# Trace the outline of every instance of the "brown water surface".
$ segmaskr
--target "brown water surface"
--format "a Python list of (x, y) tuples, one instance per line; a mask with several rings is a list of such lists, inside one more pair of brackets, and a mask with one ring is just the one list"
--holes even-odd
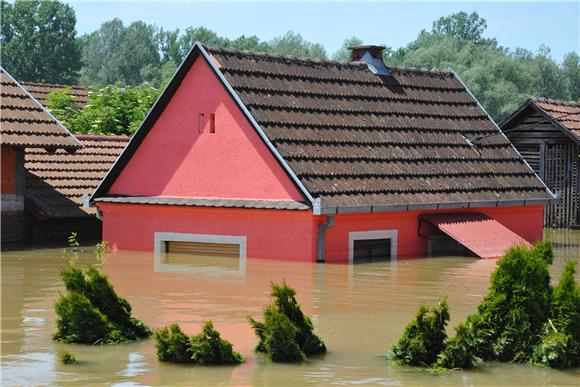
[[(323, 265), (248, 259), (245, 268), (234, 265), (216, 269), (209, 258), (183, 270), (176, 269), (177, 264), (155, 268), (153, 254), (128, 252), (108, 253), (101, 268), (110, 278), (119, 293), (133, 304), (134, 315), (155, 329), (172, 322), (179, 322), (187, 333), (196, 334), (203, 320), (212, 319), (217, 329), (248, 359), (245, 364), (235, 367), (197, 367), (160, 363), (156, 361), (153, 339), (115, 346), (80, 346), (55, 343), (51, 338), (55, 330), (53, 304), (64, 289), (58, 273), (70, 256), (61, 249), (43, 249), (2, 253), (1, 356), (2, 385), (76, 385), (99, 384), (132, 385), (250, 385), (287, 386), (312, 385), (453, 386), (545, 386), (580, 385), (580, 370), (558, 371), (523, 365), (483, 364), (475, 370), (447, 372), (435, 375), (411, 368), (390, 364), (383, 356), (414, 315), (420, 303), (434, 304), (443, 295), (448, 295), (452, 318), (451, 327), (473, 312), (485, 293), (496, 261), (459, 257), (428, 258), (358, 265)], [(283, 279), (298, 290), (298, 298), (305, 312), (312, 316), (317, 332), (326, 342), (329, 352), (302, 364), (274, 364), (252, 352), (256, 339), (247, 322), (247, 316), (261, 317), (262, 306), (268, 301), (270, 281)], [(558, 277), (566, 260), (580, 257), (580, 231), (548, 233), (556, 248), (557, 258), (551, 270), (554, 277)], [(60, 365), (54, 355), (60, 347), (73, 353), (82, 364), (72, 366)], [(79, 264), (96, 263), (95, 254), (88, 246), (77, 255)], [(184, 263), (179, 260), (169, 260), (173, 263)]]

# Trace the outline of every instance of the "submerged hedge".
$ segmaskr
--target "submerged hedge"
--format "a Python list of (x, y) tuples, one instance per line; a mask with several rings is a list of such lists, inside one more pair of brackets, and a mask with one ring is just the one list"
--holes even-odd
[(281, 284), (271, 283), (271, 303), (264, 308), (264, 322), (257, 321), (250, 317), (250, 322), (260, 341), (255, 348), (257, 352), (265, 353), (269, 359), (275, 362), (292, 362), (303, 361), (310, 355), (325, 353), (326, 347), (323, 341), (313, 333), (313, 325), (311, 319), (304, 315), (295, 297), (297, 292), (288, 286), (285, 281)]
[(67, 294), (61, 295), (55, 306), (55, 311), (57, 315), (57, 330), (53, 339), (67, 343), (86, 344), (101, 344), (118, 343), (147, 337), (151, 335), (150, 329), (140, 321), (131, 316), (131, 305), (123, 298), (119, 297), (105, 275), (101, 274), (95, 266), (80, 269), (71, 262), (61, 273), (61, 277), (65, 284)]
[(446, 303), (442, 303), (439, 308), (428, 311), (425, 307), (421, 307), (414, 321), (408, 325), (398, 343), (392, 347), (391, 357), (401, 364), (416, 366), (452, 368), (471, 368), (477, 360), (537, 364), (561, 369), (580, 366), (580, 289), (574, 279), (575, 263), (568, 262), (557, 288), (551, 289), (548, 267), (553, 262), (553, 251), (550, 242), (542, 241), (530, 248), (523, 246), (512, 247), (498, 262), (497, 267), (491, 277), (489, 291), (477, 309), (477, 313), (468, 317), (467, 321), (456, 327), (456, 337), (446, 340), (445, 325), (449, 317)]
[(238, 364), (244, 361), (243, 356), (234, 351), (231, 343), (221, 338), (219, 333), (215, 330), (211, 321), (207, 321), (204, 325), (200, 334), (194, 336), (188, 337), (176, 323), (170, 325), (155, 332), (157, 354), (158, 360), (168, 362), (197, 364), (202, 365)]

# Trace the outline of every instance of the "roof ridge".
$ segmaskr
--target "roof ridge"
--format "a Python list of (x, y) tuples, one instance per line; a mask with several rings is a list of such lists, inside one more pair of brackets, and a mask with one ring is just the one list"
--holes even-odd
[(33, 82), (25, 81), (19, 81), (22, 85), (35, 86), (53, 87), (58, 88), (63, 88), (70, 87), (74, 89), (80, 89), (89, 90), (89, 87), (82, 86), (78, 85), (70, 85), (54, 83)]
[[(221, 53), (235, 55), (241, 55), (266, 59), (270, 59), (278, 61), (289, 61), (307, 64), (328, 65), (346, 67), (366, 67), (366, 63), (362, 61), (356, 61), (352, 62), (324, 59), (314, 59), (304, 58), (288, 55), (277, 54), (261, 51), (242, 50), (233, 48), (213, 45), (208, 45), (201, 43), (204, 48), (210, 53)], [(434, 68), (430, 70), (428, 69), (412, 67), (397, 66), (385, 64), (388, 69), (398, 72), (409, 72), (433, 74), (438, 74), (453, 75), (453, 73), (447, 69), (440, 69)]]

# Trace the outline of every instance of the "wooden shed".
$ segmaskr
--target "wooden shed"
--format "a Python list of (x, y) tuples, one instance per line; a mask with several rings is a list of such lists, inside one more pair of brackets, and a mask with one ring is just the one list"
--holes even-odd
[[(175, 250), (204, 255), (225, 251), (243, 261), (248, 258), (354, 263), (425, 255), (438, 251), (442, 243), (450, 241), (483, 258), (500, 257), (510, 245), (542, 238), (543, 208), (553, 197), (452, 70), (421, 70), (386, 66), (382, 59), (382, 46), (364, 46), (352, 48), (352, 62), (319, 61), (209, 47), (197, 42), (151, 111), (92, 197), (103, 219), (103, 239), (119, 249), (154, 251), (156, 257)], [(471, 139), (486, 136), (475, 144)]]
[(528, 163), (546, 184), (554, 194), (558, 195), (558, 200), (546, 207), (544, 222), (545, 227), (562, 228), (575, 228), (580, 226), (580, 174), (578, 169), (580, 160), (580, 102), (573, 102), (550, 99), (536, 98), (531, 97), (517, 110), (510, 116), (501, 122), (500, 126), (505, 134)]

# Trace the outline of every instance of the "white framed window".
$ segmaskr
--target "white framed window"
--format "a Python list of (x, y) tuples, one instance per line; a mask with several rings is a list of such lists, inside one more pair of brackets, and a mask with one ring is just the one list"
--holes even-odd
[[(242, 236), (199, 234), (178, 233), (172, 232), (154, 232), (154, 270), (160, 272), (197, 272), (209, 274), (231, 274), (244, 276), (246, 268), (246, 254), (247, 236)], [(200, 264), (196, 264), (195, 259), (195, 255), (223, 255), (226, 260), (233, 260), (227, 266), (223, 265), (213, 265), (206, 259)], [(168, 261), (169, 252), (176, 252), (184, 254), (187, 257), (189, 255), (193, 258), (188, 264), (187, 259), (180, 263)], [(232, 253), (237, 251), (237, 255)]]
[[(380, 253), (384, 255), (384, 251), (388, 252), (391, 261), (396, 261), (397, 257), (397, 246), (398, 230), (371, 230), (373, 231), (349, 232), (348, 258), (351, 265), (355, 263), (355, 257), (362, 252), (363, 256), (367, 252), (372, 258), (372, 251), (381, 250)], [(382, 247), (380, 246), (385, 243), (388, 245)]]

